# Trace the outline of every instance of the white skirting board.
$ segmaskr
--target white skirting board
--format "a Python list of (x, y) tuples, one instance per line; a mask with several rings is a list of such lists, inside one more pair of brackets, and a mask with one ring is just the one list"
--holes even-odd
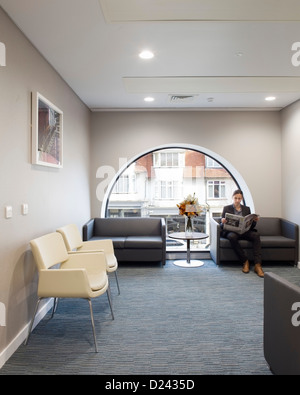
[[(27, 337), (30, 324), (30, 321), (8, 345), (0, 354), (0, 370), (8, 360), (18, 348), (26, 339)], [(53, 299), (50, 299), (40, 308), (35, 318), (34, 324), (33, 325), (33, 329), (34, 329), (52, 307), (53, 305)]]

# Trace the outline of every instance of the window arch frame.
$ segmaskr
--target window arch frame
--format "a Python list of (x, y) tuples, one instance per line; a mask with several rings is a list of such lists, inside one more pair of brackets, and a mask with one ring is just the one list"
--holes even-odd
[(100, 217), (104, 219), (107, 215), (108, 208), (109, 198), (116, 182), (117, 182), (119, 178), (126, 169), (140, 158), (144, 156), (160, 150), (176, 148), (179, 149), (193, 150), (208, 156), (219, 163), (231, 176), (240, 189), (243, 191), (244, 199), (245, 204), (251, 208), (251, 212), (255, 212), (254, 202), (250, 191), (245, 181), (241, 175), (233, 165), (228, 161), (220, 155), (206, 148), (201, 146), (183, 143), (170, 143), (168, 144), (160, 145), (149, 149), (133, 157), (118, 170), (110, 182), (104, 195), (101, 208)]

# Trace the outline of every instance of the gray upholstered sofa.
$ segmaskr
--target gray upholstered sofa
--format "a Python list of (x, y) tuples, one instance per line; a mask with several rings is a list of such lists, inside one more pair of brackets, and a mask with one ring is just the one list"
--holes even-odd
[(300, 375), (300, 338), (299, 334), (300, 328), (300, 319), (299, 315), (300, 301), (300, 287), (275, 274), (270, 272), (265, 272), (264, 283), (264, 333), (263, 337), (264, 341), (264, 356), (272, 372), (279, 375)]
[(164, 218), (134, 217), (124, 218), (94, 218), (87, 222), (83, 227), (83, 241), (102, 239), (111, 239), (113, 242), (115, 254), (118, 261), (147, 262), (155, 261), (160, 262), (165, 266), (166, 258), (166, 228)]
[[(291, 262), (296, 266), (298, 262), (299, 232), (298, 225), (284, 219), (275, 217), (261, 217), (256, 226), (256, 228), (261, 237), (262, 253), (262, 261), (279, 261), (283, 262), (287, 261)], [(237, 261), (237, 257), (230, 244), (228, 239), (221, 237), (221, 228), (220, 224), (221, 218), (210, 218), (210, 253), (212, 258), (216, 264)], [(252, 243), (242, 239), (240, 242), (246, 253), (249, 260), (253, 259)]]

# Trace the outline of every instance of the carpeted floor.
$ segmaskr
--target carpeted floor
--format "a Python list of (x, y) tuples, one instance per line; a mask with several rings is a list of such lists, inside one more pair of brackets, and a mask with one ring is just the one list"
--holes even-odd
[[(120, 265), (118, 272), (121, 293), (118, 297), (114, 276), (110, 277), (115, 318), (112, 322), (106, 295), (94, 300), (93, 304), (99, 353), (95, 353), (89, 315), (88, 303), (83, 300), (61, 300), (54, 318), (49, 320), (50, 314), (46, 316), (33, 332), (27, 346), (21, 345), (0, 371), (0, 376), (13, 374), (26, 375), (94, 374), (106, 375), (271, 375), (263, 355), (263, 280), (253, 273), (253, 267), (249, 274), (243, 274), (239, 265), (229, 265), (217, 266), (210, 260), (205, 260), (205, 265), (199, 268), (179, 268), (169, 260), (164, 268), (158, 265)], [(292, 266), (275, 264), (264, 266), (264, 270), (276, 273), (296, 284), (300, 284), (300, 270)]]

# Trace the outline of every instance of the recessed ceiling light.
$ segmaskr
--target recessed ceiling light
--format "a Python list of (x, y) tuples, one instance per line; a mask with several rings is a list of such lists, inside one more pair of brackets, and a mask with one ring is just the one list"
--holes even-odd
[(154, 98), (152, 97), (148, 97), (144, 98), (144, 101), (147, 102), (153, 102), (154, 100)]
[(145, 51), (142, 51), (139, 55), (140, 58), (145, 59), (150, 59), (154, 57), (154, 56), (153, 52), (152, 52), (148, 50), (143, 50)]
[(277, 98), (273, 96), (268, 96), (270, 97), (266, 97), (265, 100), (268, 101), (273, 101)]

